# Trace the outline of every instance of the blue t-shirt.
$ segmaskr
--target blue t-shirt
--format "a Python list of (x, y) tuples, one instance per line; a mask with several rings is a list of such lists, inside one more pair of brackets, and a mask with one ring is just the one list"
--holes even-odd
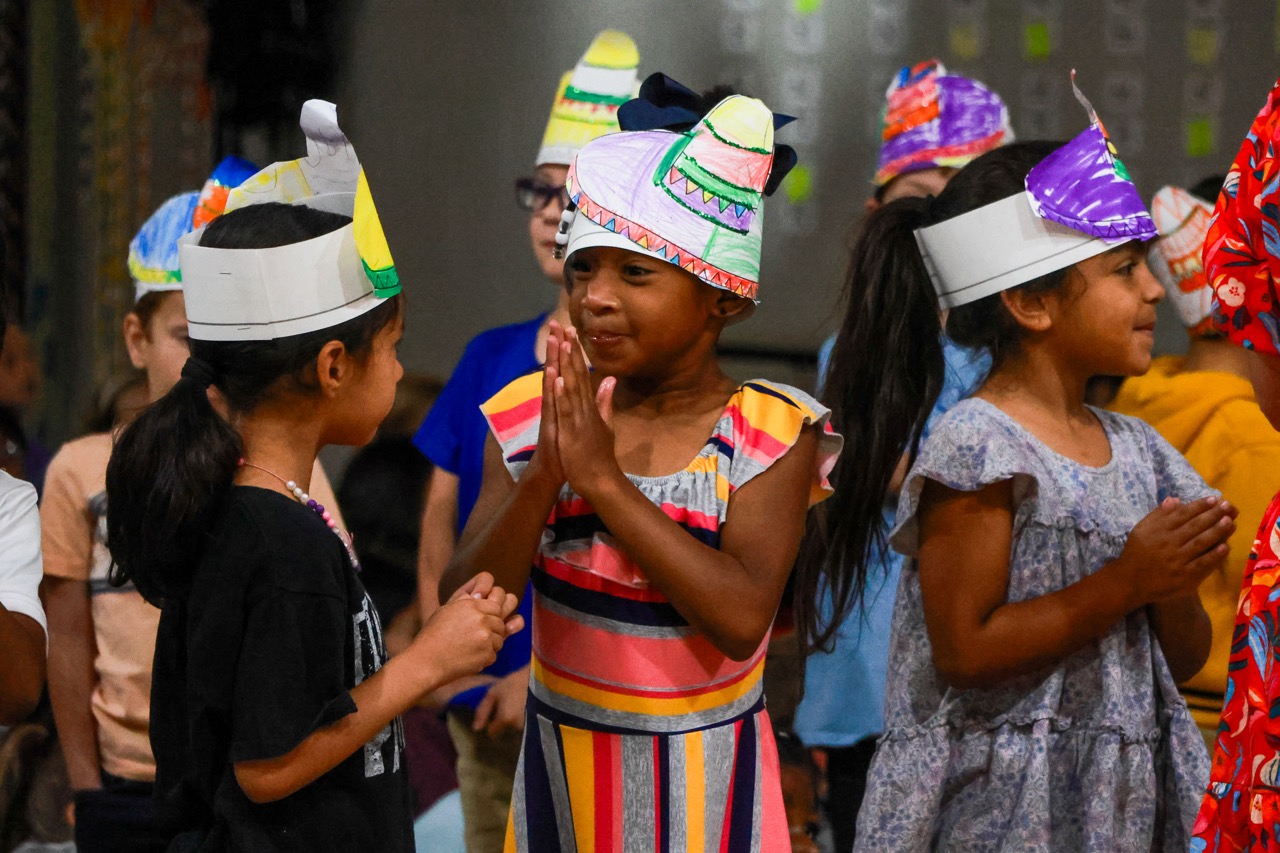
[[(883, 711), (891, 628), (895, 597), (904, 556), (891, 549), (875, 552), (868, 570), (868, 582), (861, 608), (853, 611), (838, 627), (832, 653), (815, 653), (806, 662), (804, 697), (795, 714), (794, 729), (807, 746), (846, 747), (884, 731)], [(962, 347), (943, 337), (945, 376), (941, 393), (923, 429), (922, 442), (942, 415), (976, 390), (991, 369), (989, 353)], [(819, 350), (819, 383), (825, 380), (835, 339), (832, 335)], [(884, 514), (885, 534), (895, 523), (895, 510), (887, 505)], [(829, 615), (831, 606), (830, 597), (824, 595), (818, 606)]]
[[(414, 438), (414, 444), (437, 467), (458, 477), (458, 502), (457, 533), (461, 534), (479, 496), (484, 466), (484, 450), (489, 432), (488, 426), (480, 410), (482, 404), (513, 380), (542, 367), (534, 352), (538, 331), (546, 317), (545, 313), (529, 321), (488, 330), (478, 335), (468, 344), (460, 361)], [(503, 677), (529, 664), (531, 657), (531, 631), (527, 628), (507, 639), (493, 664), (484, 670), (486, 674)], [(451, 706), (476, 707), (487, 691), (487, 687), (477, 687), (459, 694), (451, 701)], [(532, 624), (532, 596), (526, 591), (519, 608), (527, 626)]]

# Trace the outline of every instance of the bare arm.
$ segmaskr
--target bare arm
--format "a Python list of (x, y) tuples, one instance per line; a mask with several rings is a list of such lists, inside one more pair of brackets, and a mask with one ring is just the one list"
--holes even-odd
[[(421, 525), (417, 567), (418, 577), (418, 625), (424, 624), (440, 606), (439, 583), (456, 545), (457, 503), (459, 478), (454, 474), (437, 467), (432, 470), (427, 486)], [(443, 709), (455, 695), (482, 684), (491, 684), (496, 681), (495, 677), (482, 674), (472, 674), (452, 681), (433, 690), (419, 701), (419, 705), (432, 709)]]
[(421, 525), (417, 567), (420, 612), (424, 621), (439, 607), (440, 600), (438, 592), (440, 581), (455, 549), (458, 512), (458, 495), (459, 477), (436, 466), (432, 471), (428, 482)]
[(13, 481), (6, 477), (0, 501), (0, 655), (0, 725), (12, 725), (23, 721), (33, 712), (43, 690), (46, 668), (46, 634), (40, 620), (48, 618), (36, 596), (43, 569), (40, 523), (35, 489), (30, 484)]
[(1202, 604), (1198, 593), (1193, 592), (1172, 600), (1149, 605), (1148, 616), (1175, 681), (1182, 682), (1196, 674), (1208, 659), (1212, 637), (1212, 624)]
[(41, 595), (49, 624), (49, 651), (48, 674), (50, 698), (72, 790), (96, 789), (102, 787), (96, 724), (91, 707), (91, 696), (97, 684), (95, 668), (96, 646), (90, 608), (89, 588), (86, 581), (46, 575), (41, 586)]
[(516, 599), (492, 584), (492, 578), (484, 575), (463, 587), (447, 605), (440, 607), (409, 649), (389, 661), (373, 675), (350, 691), (357, 711), (310, 734), (292, 750), (276, 758), (238, 762), (234, 766), (235, 778), (249, 799), (259, 804), (283, 799), (311, 783), (359, 749), (393, 719), (414, 704), (423, 692), (492, 663), (505, 638), (523, 626), (518, 615), (509, 622), (503, 621), (515, 611)]
[(45, 679), (45, 634), (38, 622), (24, 614), (9, 611), (0, 603), (0, 649), (4, 650), (5, 662), (0, 668), (0, 725), (15, 725), (30, 715), (38, 703)]
[(536, 449), (519, 481), (513, 481), (505, 466), (500, 448), (492, 435), (487, 438), (481, 491), (454, 554), (440, 581), (438, 594), (444, 599), (478, 571), (490, 571), (500, 585), (521, 597), (527, 585), (531, 565), (548, 518), (564, 482), (557, 452), (553, 396), (549, 388), (555, 373), (544, 373), (541, 430)]
[(1007, 602), (1009, 563), (1012, 546), (1012, 481), (1003, 481), (973, 492), (956, 491), (929, 480), (921, 500), (918, 565), (925, 618), (937, 671), (944, 680), (956, 688), (988, 687), (1056, 663), (1103, 634), (1128, 613), (1150, 602), (1175, 600), (1188, 594), (1222, 557), (1226, 547), (1219, 544), (1227, 531), (1220, 523), (1226, 512), (1214, 501), (1158, 508), (1134, 529), (1121, 556), (1076, 583), (1044, 596), (1018, 602)]

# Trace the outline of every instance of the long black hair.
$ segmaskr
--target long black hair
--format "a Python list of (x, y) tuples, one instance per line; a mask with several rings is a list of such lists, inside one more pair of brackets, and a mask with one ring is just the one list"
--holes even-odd
[[(107, 542), (112, 558), (111, 581), (119, 585), (131, 580), (145, 599), (158, 606), (168, 597), (181, 595), (203, 549), (209, 528), (231, 484), (242, 452), (242, 439), (232, 424), (211, 406), (204, 380), (184, 375), (165, 396), (147, 408), (121, 432), (107, 467)], [(357, 358), (367, 354), (377, 333), (400, 314), (400, 296), (333, 328), (267, 341), (191, 341), (191, 357), (211, 367), (214, 381), (232, 416), (249, 413), (263, 400), (283, 389), (306, 391), (319, 387), (314, 362), (326, 342), (339, 341)], [(309, 240), (345, 226), (349, 217), (306, 207), (267, 203), (235, 210), (211, 222), (200, 239), (201, 246), (229, 249), (271, 248)]]
[[(833, 425), (845, 436), (844, 450), (832, 474), (836, 493), (811, 513), (795, 576), (796, 619), (806, 649), (829, 648), (837, 627), (861, 599), (873, 553), (887, 544), (882, 516), (893, 475), (904, 453), (914, 454), (927, 417), (942, 390), (945, 371), (938, 298), (915, 241), (914, 231), (1022, 192), (1027, 172), (1062, 143), (1021, 141), (987, 153), (963, 168), (936, 198), (903, 198), (887, 204), (870, 214), (854, 243), (845, 289), (846, 312), (833, 349), (823, 402), (831, 408)], [(945, 331), (959, 345), (989, 350), (996, 365), (1018, 346), (1022, 331), (997, 294), (951, 310)], [(1065, 269), (1019, 286), (1042, 292), (1062, 285)], [(817, 603), (826, 590), (833, 607), (821, 609)]]

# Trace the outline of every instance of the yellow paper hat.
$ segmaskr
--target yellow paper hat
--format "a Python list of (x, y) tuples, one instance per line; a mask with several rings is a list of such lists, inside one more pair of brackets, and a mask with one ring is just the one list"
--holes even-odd
[(618, 131), (617, 110), (620, 105), (636, 95), (639, 55), (635, 42), (625, 33), (615, 30), (605, 30), (597, 35), (576, 67), (562, 76), (535, 165), (570, 165), (575, 153), (590, 141), (600, 136)]

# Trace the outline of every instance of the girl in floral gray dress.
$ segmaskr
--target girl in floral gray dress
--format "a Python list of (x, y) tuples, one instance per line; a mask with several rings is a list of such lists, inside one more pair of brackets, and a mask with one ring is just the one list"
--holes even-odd
[[(850, 308), (836, 346), (827, 397), (849, 442), (833, 476), (838, 491), (817, 523), (798, 572), (798, 602), (814, 587), (830, 588), (838, 616), (862, 588), (880, 502), (900, 454), (912, 450), (940, 384), (939, 308), (953, 341), (992, 352), (994, 369), (975, 397), (958, 405), (934, 429), (905, 480), (892, 544), (913, 559), (902, 572), (892, 631), (885, 722), (859, 818), (856, 850), (1124, 851), (1185, 849), (1208, 770), (1206, 748), (1174, 684), (1198, 670), (1208, 652), (1209, 624), (1196, 592), (1199, 582), (1222, 562), (1235, 512), (1146, 424), (1085, 406), (1084, 388), (1091, 375), (1140, 375), (1149, 365), (1156, 304), (1163, 292), (1146, 268), (1144, 244), (1155, 232), (1143, 205), (1097, 122), (1066, 146), (1020, 142), (982, 156), (959, 173), (937, 199), (895, 201), (870, 217), (854, 248), (849, 281)], [(831, 626), (802, 609), (800, 622), (810, 643), (821, 644)]]

